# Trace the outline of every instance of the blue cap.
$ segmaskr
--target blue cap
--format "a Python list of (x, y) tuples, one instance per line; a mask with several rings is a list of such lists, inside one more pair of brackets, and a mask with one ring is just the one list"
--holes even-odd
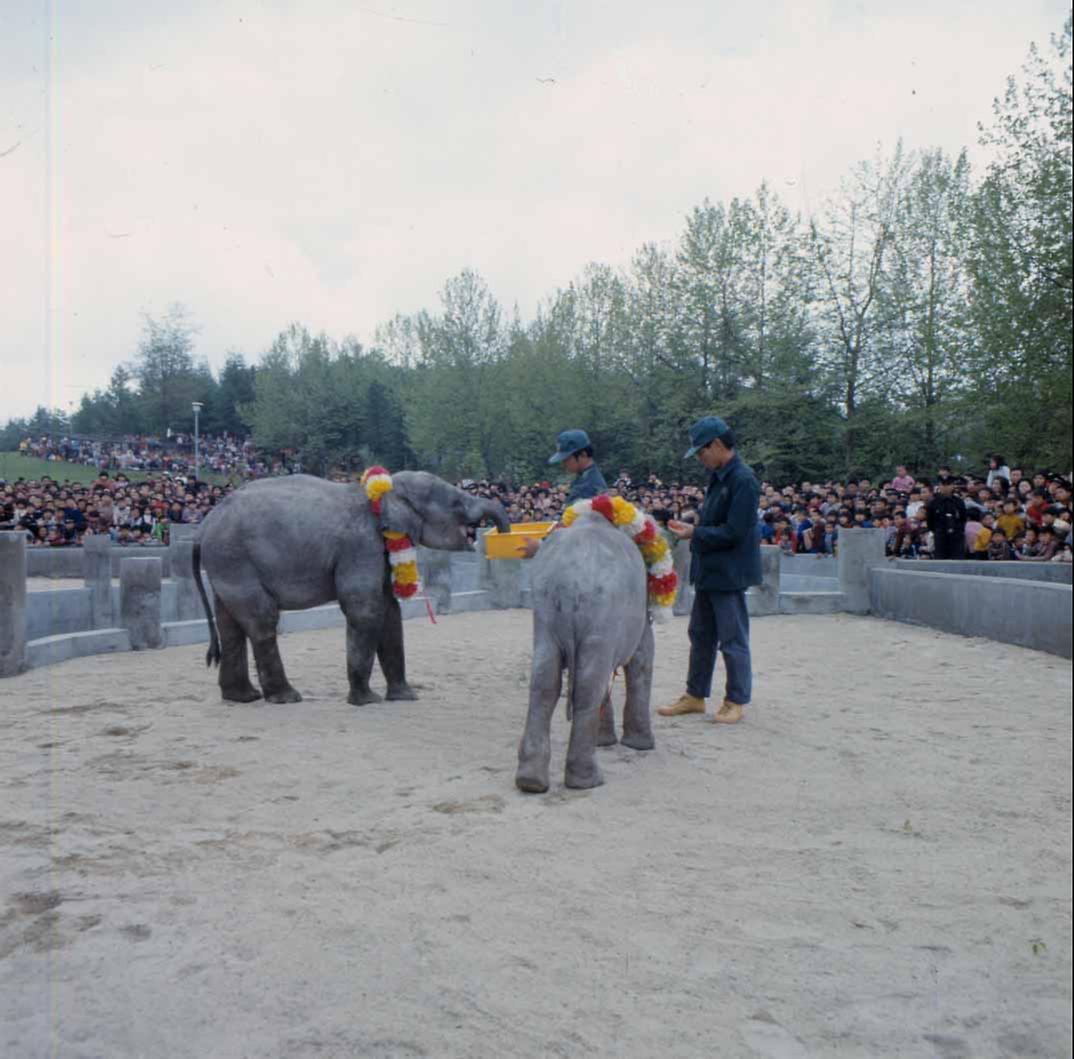
[(721, 438), (730, 433), (730, 428), (724, 420), (716, 416), (706, 416), (696, 421), (689, 429), (691, 446), (684, 455), (684, 459), (690, 458), (700, 449), (715, 439)]
[(547, 460), (551, 464), (558, 463), (579, 451), (591, 446), (590, 439), (584, 430), (572, 429), (561, 432), (557, 439), (557, 451)]

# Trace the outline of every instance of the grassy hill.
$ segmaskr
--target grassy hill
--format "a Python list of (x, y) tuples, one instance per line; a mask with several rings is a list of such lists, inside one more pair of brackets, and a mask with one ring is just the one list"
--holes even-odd
[[(73, 483), (88, 484), (98, 477), (98, 471), (93, 467), (59, 461), (48, 461), (40, 458), (23, 456), (16, 452), (0, 452), (0, 478), (10, 483), (21, 477), (31, 480), (36, 480), (46, 475), (58, 482), (69, 481)], [(125, 472), (131, 481), (141, 481), (153, 476), (151, 472), (146, 472), (133, 470)], [(213, 484), (226, 484), (228, 479), (224, 476), (202, 473), (202, 479)], [(116, 472), (109, 472), (113, 477)]]

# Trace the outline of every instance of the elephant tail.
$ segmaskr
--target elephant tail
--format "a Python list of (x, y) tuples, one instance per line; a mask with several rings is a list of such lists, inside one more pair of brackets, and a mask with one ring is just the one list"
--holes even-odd
[(573, 646), (569, 650), (565, 650), (562, 657), (562, 663), (567, 672), (566, 709), (566, 717), (568, 721), (572, 721), (574, 712), (575, 668), (575, 660)]
[(202, 580), (200, 555), (201, 551), (200, 541), (195, 541), (192, 548), (192, 572), (206, 615), (210, 636), (210, 645), (206, 655), (206, 663), (207, 667), (220, 664), (222, 655), (220, 642), (214, 618)]

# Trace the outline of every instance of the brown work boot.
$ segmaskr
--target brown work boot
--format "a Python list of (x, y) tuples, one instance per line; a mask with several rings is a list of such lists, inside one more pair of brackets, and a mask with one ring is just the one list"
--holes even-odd
[(732, 724), (737, 723), (743, 718), (743, 706), (728, 699), (724, 699), (722, 704), (713, 719), (713, 723)]
[(662, 707), (657, 710), (658, 715), (667, 717), (688, 714), (705, 712), (705, 700), (685, 692), (678, 700), (669, 706)]

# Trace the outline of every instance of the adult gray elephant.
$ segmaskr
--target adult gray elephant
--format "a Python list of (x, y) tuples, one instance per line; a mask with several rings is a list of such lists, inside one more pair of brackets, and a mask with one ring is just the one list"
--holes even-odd
[[(277, 626), (280, 610), (304, 609), (337, 600), (346, 617), (348, 703), (361, 705), (381, 699), (368, 685), (375, 656), (386, 678), (388, 699), (412, 699), (416, 697), (406, 680), (401, 611), (392, 591), (383, 530), (406, 533), (415, 545), (452, 551), (472, 549), (466, 530), (490, 518), (502, 532), (510, 527), (500, 504), (476, 498), (427, 472), (400, 472), (392, 476), (393, 489), (382, 497), (378, 520), (361, 485), (333, 483), (304, 474), (256, 481), (242, 487), (214, 508), (201, 527), (194, 549), (193, 570), (211, 630), (207, 664), (218, 663), (221, 694), (226, 701), (249, 702), (262, 697), (273, 703), (299, 702), (302, 698), (287, 679), (277, 646)], [(215, 625), (200, 575), (202, 563), (210, 579), (215, 601)], [(251, 683), (246, 642), (251, 643), (261, 690)]]
[(565, 786), (586, 789), (604, 783), (593, 748), (617, 742), (609, 690), (615, 668), (624, 667), (626, 683), (622, 744), (641, 751), (654, 748), (650, 714), (650, 698), (654, 656), (654, 640), (648, 609), (646, 568), (638, 546), (598, 512), (578, 517), (570, 527), (553, 533), (542, 543), (532, 573), (534, 639), (529, 705), (523, 737), (519, 745), (516, 784), (522, 791), (542, 793), (549, 787), (551, 718), (560, 695), (563, 669), (569, 670), (568, 709), (573, 715), (565, 769)]

